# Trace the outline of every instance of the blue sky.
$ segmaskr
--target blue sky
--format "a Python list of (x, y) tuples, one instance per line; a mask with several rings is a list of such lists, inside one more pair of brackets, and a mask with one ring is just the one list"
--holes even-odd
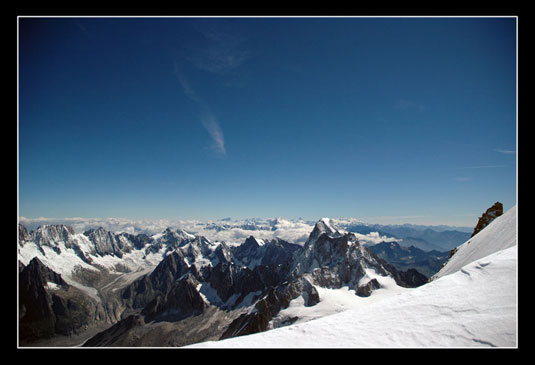
[(99, 217), (197, 219), (276, 217), (315, 219), (323, 217), (356, 217), (376, 223), (444, 224), (474, 226), (480, 214), (498, 200), (508, 209), (516, 203), (516, 18), (19, 18), (19, 215), (26, 217)]

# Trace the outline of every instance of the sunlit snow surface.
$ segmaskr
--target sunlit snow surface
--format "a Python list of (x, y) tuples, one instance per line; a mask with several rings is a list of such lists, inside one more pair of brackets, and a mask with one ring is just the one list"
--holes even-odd
[(462, 246), (434, 281), (415, 289), (400, 290), (378, 298), (380, 289), (367, 298), (355, 298), (354, 303), (349, 298), (350, 291), (329, 294), (328, 289), (320, 289), (320, 299), (323, 293), (324, 303), (319, 302), (314, 315), (314, 307), (304, 308), (297, 301), (286, 310), (287, 315), (321, 316), (322, 310), (338, 307), (339, 313), (328, 315), (302, 323), (298, 321), (294, 324), (251, 335), (237, 337), (225, 340), (199, 343), (190, 347), (257, 348), (313, 348), (345, 348), (450, 347), (517, 347), (517, 256), (516, 233), (516, 206), (498, 218), (476, 236)]
[(459, 270), (464, 266), (469, 263), (503, 249), (511, 247), (517, 244), (517, 232), (516, 228), (517, 220), (517, 207), (514, 206), (502, 215), (491, 222), (488, 226), (466, 242), (458, 247), (456, 252), (442, 269), (437, 274), (432, 277), (432, 280), (455, 272)]

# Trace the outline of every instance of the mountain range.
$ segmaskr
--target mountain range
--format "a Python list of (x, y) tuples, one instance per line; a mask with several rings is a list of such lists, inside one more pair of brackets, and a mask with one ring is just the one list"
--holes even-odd
[(428, 278), (437, 273), (448, 259), (449, 259), (451, 250), (442, 252), (434, 250), (430, 251), (425, 251), (411, 245), (410, 247), (402, 246), (396, 242), (381, 242), (379, 244), (368, 246), (376, 255), (393, 265), (399, 270), (415, 269)]
[[(280, 238), (263, 239), (250, 235), (240, 244), (217, 241), (179, 229), (168, 228), (156, 234), (112, 232), (100, 227), (77, 233), (68, 225), (43, 225), (32, 231), (19, 224), (18, 248), (19, 268), (19, 341), (22, 346), (73, 346), (178, 346), (245, 335), (286, 326), (344, 310), (346, 303), (373, 299), (391, 293), (424, 285), (445, 261), (445, 252), (424, 251), (415, 247), (404, 247), (393, 241), (373, 245), (360, 239), (365, 233), (352, 232), (340, 227), (340, 221), (324, 218), (316, 222), (304, 243), (290, 242)], [(259, 232), (258, 226), (251, 225), (250, 232)]]
[[(83, 232), (100, 227), (108, 231), (119, 233), (123, 232), (133, 235), (143, 234), (150, 236), (160, 233), (168, 228), (184, 230), (197, 236), (203, 236), (212, 241), (223, 241), (230, 245), (238, 245), (242, 243), (251, 235), (259, 239), (270, 240), (274, 238), (280, 238), (290, 242), (303, 245), (306, 241), (316, 222), (301, 219), (269, 218), (254, 218), (235, 220), (229, 218), (205, 221), (191, 220), (137, 220), (114, 218), (83, 218), (49, 219), (44, 218), (32, 219), (21, 217), (20, 222), (29, 230), (37, 230), (39, 226), (56, 225), (63, 225), (71, 227), (77, 232)], [(474, 227), (425, 226), (408, 224), (398, 225), (383, 225), (367, 223), (355, 218), (332, 218), (331, 222), (342, 229), (358, 234), (359, 241), (365, 244), (374, 244), (383, 241), (396, 241), (402, 246), (408, 247), (412, 245), (425, 251), (437, 250), (442, 251), (448, 251), (467, 240)]]
[[(305, 298), (304, 306), (313, 306), (321, 301), (316, 287), (337, 289), (348, 286), (357, 296), (366, 297), (382, 286), (375, 276), (390, 276), (400, 287), (412, 287), (424, 284), (428, 279), (413, 269), (401, 271), (378, 257), (359, 242), (355, 234), (335, 227), (326, 218), (317, 222), (304, 245), (298, 245), (281, 239), (263, 240), (251, 236), (240, 245), (230, 246), (223, 242), (212, 242), (205, 237), (192, 235), (182, 230), (167, 229), (155, 235), (115, 233), (98, 228), (77, 235), (71, 227), (62, 225), (46, 225), (30, 232), (19, 225), (19, 304), (20, 342), (26, 344), (60, 335), (66, 336), (79, 334), (90, 329), (114, 325), (85, 342), (89, 346), (114, 346), (118, 344), (132, 346), (150, 345), (153, 334), (142, 337), (148, 327), (161, 334), (162, 326), (182, 340), (171, 344), (182, 345), (209, 338), (196, 331), (195, 336), (182, 336), (185, 321), (191, 324), (187, 328), (206, 328), (206, 335), (224, 338), (266, 330), (273, 318), (299, 296)], [(70, 327), (61, 326), (70, 319)], [(194, 317), (197, 325), (191, 326)], [(42, 325), (32, 326), (37, 321)]]

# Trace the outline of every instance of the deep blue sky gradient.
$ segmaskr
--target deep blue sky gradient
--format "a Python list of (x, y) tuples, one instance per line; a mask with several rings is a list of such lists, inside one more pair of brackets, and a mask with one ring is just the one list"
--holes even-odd
[(507, 209), (516, 204), (516, 18), (20, 18), (19, 29), (19, 215), (27, 217), (102, 217), (204, 219), (284, 216), (288, 218), (355, 217), (378, 223), (404, 223), (474, 225), (479, 215), (497, 200)]

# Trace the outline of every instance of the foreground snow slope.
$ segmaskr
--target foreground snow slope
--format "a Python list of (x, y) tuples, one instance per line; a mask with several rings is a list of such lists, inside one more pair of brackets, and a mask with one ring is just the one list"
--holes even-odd
[(517, 209), (516, 205), (505, 213), (495, 219), (486, 227), (473, 237), (463, 244), (458, 247), (456, 252), (439, 272), (430, 279), (434, 280), (458, 271), (464, 266), (469, 263), (498, 251), (511, 247), (517, 244), (517, 232), (516, 228), (517, 224)]
[(476, 347), (480, 346), (517, 347), (517, 268), (516, 207), (514, 207), (460, 247), (457, 252), (434, 280), (426, 285), (399, 293), (371, 303), (321, 318), (252, 335), (237, 337), (221, 341), (199, 343), (190, 347), (217, 347), (232, 348), (241, 347), (258, 348), (301, 347), (305, 348), (396, 347)]

